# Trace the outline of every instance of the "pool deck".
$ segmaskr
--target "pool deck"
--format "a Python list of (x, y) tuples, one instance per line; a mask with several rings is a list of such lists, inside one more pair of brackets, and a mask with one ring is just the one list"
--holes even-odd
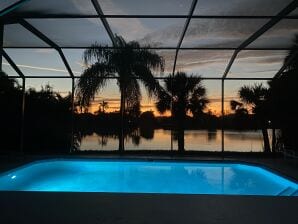
[[(185, 224), (192, 223), (253, 224), (298, 223), (298, 197), (245, 196), (213, 195), (189, 195), (155, 194), (126, 194), (104, 193), (77, 193), (55, 192), (0, 192), (0, 223), (40, 223), (44, 224), (51, 223), (61, 223), (65, 224), (69, 223), (122, 224), (156, 224), (167, 223), (172, 224), (181, 223)], [(171, 156), (150, 156), (130, 155), (124, 156), (106, 155), (104, 156), (95, 156), (97, 158), (108, 158), (113, 159), (117, 158), (132, 159), (154, 159), (195, 160), (238, 161), (258, 164), (281, 173), (293, 179), (298, 180), (298, 161), (293, 159), (273, 158), (248, 158), (239, 156), (238, 158), (221, 157)], [(58, 158), (51, 156), (47, 157), (41, 156), (26, 156), (26, 157), (10, 159), (0, 157), (0, 170), (3, 171), (31, 161), (49, 158)], [(74, 156), (76, 158), (94, 158), (94, 156)], [(69, 156), (59, 156), (63, 158), (69, 158)]]

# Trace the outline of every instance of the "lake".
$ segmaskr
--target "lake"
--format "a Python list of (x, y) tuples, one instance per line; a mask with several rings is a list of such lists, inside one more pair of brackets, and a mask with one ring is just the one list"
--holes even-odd
[[(248, 152), (259, 152), (263, 151), (263, 140), (261, 130), (247, 130), (243, 131), (225, 130), (224, 133), (225, 151)], [(139, 130), (125, 139), (125, 150), (171, 150), (171, 130), (155, 129), (149, 136), (141, 137), (145, 135), (140, 135)], [(206, 130), (185, 130), (185, 149), (191, 151), (221, 151), (222, 137), (221, 130), (214, 130), (210, 131)], [(82, 151), (88, 150), (107, 151), (118, 150), (118, 140), (117, 136), (101, 136), (94, 133), (94, 134), (86, 136), (81, 140), (80, 149)], [(173, 149), (177, 150), (178, 146), (177, 141), (173, 140)]]

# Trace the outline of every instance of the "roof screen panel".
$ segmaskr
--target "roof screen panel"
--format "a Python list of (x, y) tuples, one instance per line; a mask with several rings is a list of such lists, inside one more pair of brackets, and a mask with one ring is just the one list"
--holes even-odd
[(196, 76), (201, 75), (199, 76), (208, 78), (212, 77), (216, 77), (220, 78), (224, 72), (227, 65), (233, 53), (233, 50), (180, 50), (178, 56), (177, 60), (176, 71), (182, 71), (188, 74), (192, 74)]
[(109, 18), (107, 20), (111, 27), (112, 31), (118, 35), (121, 35), (127, 41), (137, 41), (143, 46), (149, 45), (153, 47), (177, 47), (178, 42), (180, 37), (185, 23), (185, 19), (179, 19), (175, 18), (167, 19), (161, 18), (157, 19), (147, 18), (128, 18), (124, 19), (114, 18)]
[(66, 68), (57, 51), (53, 49), (7, 49), (6, 51), (7, 53), (23, 73), (26, 76), (70, 76)]
[(260, 50), (256, 51), (252, 50), (243, 50), (238, 54), (236, 59), (233, 64), (227, 77), (230, 78), (273, 78), (274, 76), (279, 70), (282, 66), (285, 58), (287, 54), (287, 51), (277, 50), (276, 51), (270, 50), (263, 50), (265, 51)]
[(234, 15), (239, 16), (274, 16), (280, 12), (280, 11), (293, 1), (291, 0), (230, 0), (226, 1), (220, 0), (202, 0), (197, 3), (194, 13), (194, 15), (213, 15), (230, 16)]
[(182, 44), (182, 47), (200, 47), (223, 48), (236, 48), (260, 28), (269, 20), (265, 19), (192, 19), (190, 23)]
[(114, 15), (118, 14), (123, 15), (188, 15), (192, 2), (192, 0), (149, 0), (109, 0), (98, 0), (99, 3), (102, 9), (104, 14), (109, 15)]
[(18, 24), (10, 24), (4, 26), (3, 46), (6, 47), (49, 47), (48, 45), (33, 34), (22, 26)]
[(175, 49), (171, 50), (157, 50), (154, 52), (163, 57), (165, 63), (164, 70), (164, 74), (156, 73), (155, 74), (156, 77), (164, 77), (169, 74), (172, 73), (174, 64), (174, 62), (176, 51)]
[(85, 50), (83, 49), (63, 49), (63, 52), (75, 76), (80, 76), (86, 67), (84, 64), (83, 59), (83, 54)]
[(253, 42), (247, 47), (257, 48), (259, 47), (270, 48), (290, 48), (296, 35), (298, 34), (298, 20), (294, 19), (283, 19), (278, 23)]
[(97, 15), (97, 14), (92, 4), (91, 0), (36, 0), (31, 0), (26, 2), (22, 5), (22, 6), (17, 9), (16, 9), (14, 13), (22, 15), (34, 14), (37, 15), (48, 15), (67, 14), (88, 15)]
[(96, 42), (105, 45), (112, 45), (111, 41), (104, 27), (99, 19), (95, 18), (91, 19), (90, 18), (86, 19), (28, 19), (27, 21), (45, 35), (61, 47), (89, 47)]
[(0, 11), (12, 5), (17, 2), (19, 1), (17, 0), (1, 0), (0, 3)]

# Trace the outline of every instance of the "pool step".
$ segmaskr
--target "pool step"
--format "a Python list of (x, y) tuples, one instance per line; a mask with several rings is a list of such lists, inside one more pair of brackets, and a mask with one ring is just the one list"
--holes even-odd
[(276, 195), (281, 196), (293, 196), (298, 193), (297, 191), (298, 190), (291, 187), (288, 187), (286, 188)]
[(298, 196), (298, 189), (297, 189), (290, 195), (293, 196)]

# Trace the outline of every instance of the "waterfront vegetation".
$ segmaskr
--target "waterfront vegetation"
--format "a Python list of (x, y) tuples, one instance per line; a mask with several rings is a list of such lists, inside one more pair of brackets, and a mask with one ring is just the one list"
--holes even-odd
[[(84, 59), (88, 67), (83, 73), (77, 84), (76, 89), (77, 100), (75, 104), (74, 116), (72, 116), (72, 108), (71, 95), (62, 95), (54, 91), (51, 86), (45, 85), (39, 92), (32, 88), (25, 91), (25, 98), (24, 149), (28, 152), (69, 152), (73, 133), (75, 143), (74, 148), (79, 150), (82, 139), (95, 133), (102, 137), (101, 144), (106, 144), (109, 138), (119, 139), (118, 150), (124, 151), (125, 139), (130, 138), (135, 145), (139, 145), (140, 137), (153, 140), (154, 130), (160, 129), (167, 130), (173, 130), (173, 140), (178, 143), (178, 151), (182, 152), (185, 148), (184, 135), (185, 130), (217, 130), (223, 127), (227, 130), (261, 130), (263, 137), (263, 152), (275, 152), (284, 148), (297, 149), (298, 143), (295, 132), (298, 123), (297, 118), (298, 111), (296, 105), (298, 95), (296, 86), (298, 79), (298, 58), (292, 49), (284, 60), (287, 68), (283, 74), (269, 82), (267, 87), (259, 83), (242, 86), (238, 92), (238, 100), (230, 100), (230, 106), (231, 112), (223, 117), (213, 114), (205, 109), (209, 102), (208, 95), (200, 77), (182, 72), (167, 76), (161, 81), (155, 80), (152, 70), (163, 72), (164, 66), (164, 60), (156, 52), (142, 49), (137, 42), (125, 42), (122, 37), (117, 37), (118, 44), (121, 48), (112, 50), (98, 45), (94, 45), (84, 52)], [(9, 78), (4, 72), (0, 72), (0, 100), (2, 107), (0, 111), (1, 133), (0, 149), (7, 151), (17, 151), (20, 145), (22, 122), (21, 123), (22, 100), (23, 93), (20, 85), (16, 79)], [(96, 113), (88, 113), (88, 108), (91, 102), (101, 89), (109, 85), (108, 80), (112, 76), (116, 79), (121, 97), (119, 110), (107, 111), (110, 102), (104, 101), (99, 104)], [(149, 96), (153, 98), (155, 102), (156, 110), (160, 112), (159, 116), (154, 115), (153, 111), (141, 112), (140, 107), (141, 91), (140, 82), (148, 91)], [(297, 48), (298, 40), (297, 36), (292, 47)], [(268, 129), (272, 129), (272, 138), (268, 137)], [(162, 115), (168, 111), (171, 115)], [(295, 60), (287, 61), (294, 57)], [(281, 130), (276, 134), (276, 129)]]

